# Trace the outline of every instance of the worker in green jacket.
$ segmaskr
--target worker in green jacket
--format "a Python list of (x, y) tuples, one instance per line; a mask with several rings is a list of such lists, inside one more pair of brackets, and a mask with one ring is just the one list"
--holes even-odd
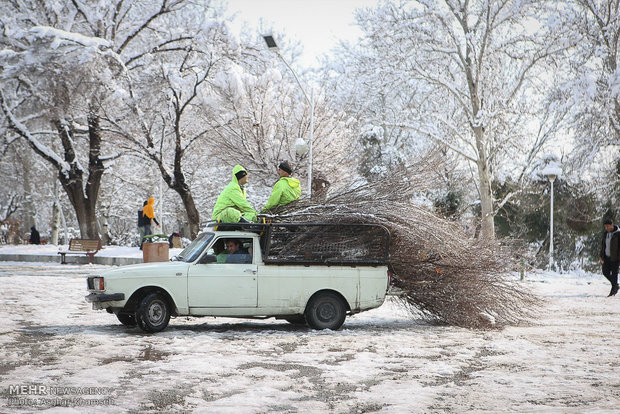
[(301, 188), (299, 180), (290, 176), (293, 170), (288, 161), (284, 161), (279, 164), (277, 172), (280, 178), (273, 187), (272, 193), (262, 211), (263, 212), (288, 204), (299, 199), (301, 192)]
[(256, 222), (257, 218), (257, 213), (246, 199), (246, 192), (244, 186), (248, 181), (248, 172), (240, 165), (235, 165), (232, 172), (233, 174), (232, 179), (229, 184), (225, 187), (218, 197), (212, 215), (212, 220), (218, 220), (225, 223), (236, 223), (243, 221)]

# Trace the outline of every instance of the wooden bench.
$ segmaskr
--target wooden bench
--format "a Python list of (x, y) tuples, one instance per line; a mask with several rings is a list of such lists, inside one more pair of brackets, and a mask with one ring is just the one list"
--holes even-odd
[(68, 251), (60, 251), (57, 253), (61, 255), (61, 264), (66, 264), (65, 257), (66, 254), (83, 254), (89, 256), (89, 261), (92, 265), (94, 256), (101, 248), (101, 240), (97, 239), (71, 239), (69, 245)]

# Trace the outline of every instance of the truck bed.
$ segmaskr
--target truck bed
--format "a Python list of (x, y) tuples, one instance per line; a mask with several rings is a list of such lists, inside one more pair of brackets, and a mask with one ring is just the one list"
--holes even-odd
[(389, 231), (383, 226), (375, 224), (271, 224), (266, 231), (263, 261), (267, 264), (341, 265), (370, 266), (386, 265), (388, 261), (390, 237)]

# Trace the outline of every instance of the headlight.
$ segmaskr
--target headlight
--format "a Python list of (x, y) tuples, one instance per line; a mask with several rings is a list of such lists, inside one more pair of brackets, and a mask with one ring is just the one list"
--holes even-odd
[(103, 291), (104, 289), (104, 278), (102, 277), (89, 277), (87, 280), (88, 289), (91, 290)]

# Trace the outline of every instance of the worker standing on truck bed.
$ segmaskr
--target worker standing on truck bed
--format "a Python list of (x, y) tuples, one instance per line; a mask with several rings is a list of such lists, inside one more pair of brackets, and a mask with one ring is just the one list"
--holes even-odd
[(288, 204), (299, 199), (301, 192), (301, 188), (299, 180), (290, 176), (294, 170), (287, 161), (283, 161), (277, 168), (277, 173), (280, 177), (274, 186), (271, 195), (268, 200), (262, 211), (263, 212)]
[(257, 218), (257, 213), (246, 199), (246, 192), (244, 187), (248, 181), (248, 174), (244, 167), (240, 165), (235, 165), (232, 172), (233, 174), (232, 179), (228, 185), (224, 188), (218, 197), (212, 215), (212, 219), (225, 223), (252, 222), (256, 222)]

